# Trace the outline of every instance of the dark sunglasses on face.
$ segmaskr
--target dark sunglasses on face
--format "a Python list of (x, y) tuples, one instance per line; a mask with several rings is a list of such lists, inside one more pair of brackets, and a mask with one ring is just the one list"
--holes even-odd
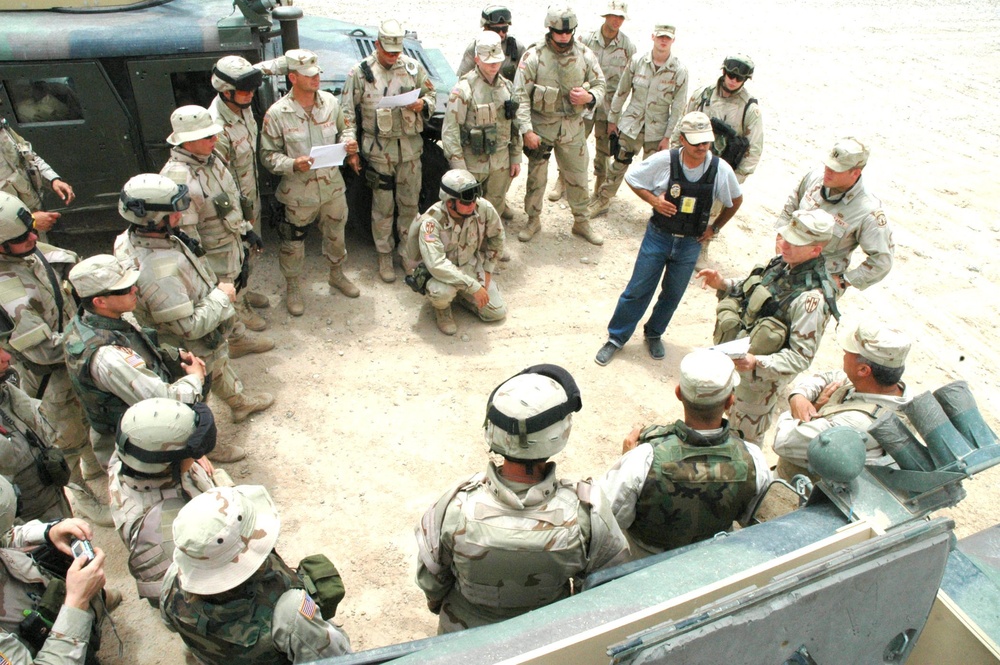
[(125, 288), (104, 292), (106, 293), (100, 294), (105, 297), (114, 296), (123, 296), (131, 294), (134, 286), (130, 286)]
[(488, 26), (488, 30), (499, 34), (501, 33), (506, 34), (509, 30), (509, 25), (494, 25), (492, 26)]
[(730, 78), (737, 82), (741, 83), (746, 81), (747, 77), (731, 71), (726, 70), (725, 75)]
[(18, 244), (26, 242), (33, 231), (30, 227), (26, 232), (14, 238), (9, 239), (6, 243), (14, 244)]
[(563, 30), (552, 28), (550, 28), (550, 32), (561, 35), (567, 35), (572, 34), (576, 29), (569, 29)]

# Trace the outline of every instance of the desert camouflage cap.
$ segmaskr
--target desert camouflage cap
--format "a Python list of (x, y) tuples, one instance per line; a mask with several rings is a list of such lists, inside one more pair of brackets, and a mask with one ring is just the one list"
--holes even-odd
[(628, 7), (627, 3), (620, 0), (610, 0), (605, 11), (600, 15), (602, 16), (615, 15), (627, 19), (627, 11)]
[(398, 20), (390, 19), (385, 21), (380, 25), (378, 33), (378, 41), (384, 51), (391, 53), (398, 53), (403, 51), (403, 41), (405, 32)]
[(73, 267), (68, 276), (69, 280), (78, 296), (85, 298), (123, 289), (128, 288), (135, 284), (139, 276), (139, 271), (124, 266), (112, 255), (100, 254), (85, 259)]
[(863, 168), (867, 163), (870, 152), (869, 148), (855, 137), (844, 137), (836, 142), (824, 162), (827, 167), (836, 172), (842, 172), (857, 168)]
[(33, 227), (33, 218), (31, 212), (20, 199), (5, 192), (0, 192), (0, 244), (25, 234)]
[(667, 24), (655, 24), (653, 31), (653, 37), (667, 36), (673, 39), (676, 31), (675, 26)]
[(494, 64), (503, 62), (506, 59), (501, 46), (501, 38), (497, 33), (490, 31), (485, 31), (476, 37), (476, 56), (483, 64)]
[(208, 110), (200, 106), (194, 105), (186, 105), (178, 108), (171, 114), (170, 119), (173, 132), (166, 139), (168, 143), (177, 146), (189, 141), (194, 141), (218, 134), (223, 131), (223, 127), (215, 123)]
[(832, 237), (835, 221), (831, 214), (821, 209), (799, 210), (792, 213), (790, 222), (777, 231), (789, 244), (797, 246), (805, 246), (829, 241)]
[(303, 49), (292, 49), (285, 53), (285, 61), (289, 72), (293, 72), (308, 77), (314, 76), (322, 72), (322, 68), (318, 64), (318, 57), (314, 52)]
[(708, 142), (714, 142), (714, 136), (711, 121), (707, 115), (702, 112), (695, 111), (687, 114), (681, 119), (680, 128), (681, 133), (688, 142), (695, 145)]
[(903, 367), (911, 345), (910, 340), (900, 331), (876, 321), (842, 321), (838, 327), (837, 338), (844, 351), (857, 354), (876, 364), (891, 368)]
[(0, 475), (0, 535), (5, 535), (12, 527), (16, 517), (17, 497), (13, 486), (6, 477)]
[(695, 351), (686, 355), (680, 363), (680, 379), (679, 384), (682, 396), (689, 402), (699, 405), (717, 405), (729, 397), (740, 383), (740, 378), (731, 359), (720, 351), (704, 349)]
[(203, 595), (217, 594), (233, 588), (250, 578), (274, 548), (280, 529), (280, 520), (274, 503), (264, 486), (216, 487), (192, 499), (178, 514), (173, 524), (174, 550), (174, 562), (178, 568), (178, 580), (183, 591)]

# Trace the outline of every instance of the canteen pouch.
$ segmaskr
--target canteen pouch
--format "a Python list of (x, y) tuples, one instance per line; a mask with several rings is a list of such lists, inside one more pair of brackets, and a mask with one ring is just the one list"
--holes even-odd
[(736, 298), (728, 297), (721, 300), (717, 307), (717, 316), (715, 328), (713, 335), (713, 343), (717, 345), (726, 342), (736, 339), (739, 333), (742, 329), (742, 324), (739, 312), (739, 303)]
[(247, 197), (240, 195), (240, 205), (243, 219), (247, 220), (251, 220), (255, 219), (254, 203)]
[(56, 487), (65, 487), (71, 476), (69, 467), (61, 450), (53, 448), (43, 448), (35, 454), (36, 469), (40, 478), (45, 485)]
[(768, 355), (778, 352), (784, 347), (789, 330), (783, 322), (774, 317), (764, 317), (758, 321), (750, 333), (750, 342), (749, 353), (756, 355)]
[(217, 216), (222, 219), (225, 219), (229, 213), (233, 211), (234, 203), (226, 192), (222, 192), (212, 198), (212, 203), (216, 211)]
[(337, 569), (327, 556), (322, 554), (314, 554), (304, 558), (298, 563), (297, 574), (302, 581), (307, 592), (319, 606), (323, 618), (328, 621), (332, 620), (335, 615), (337, 607), (346, 595), (344, 583)]

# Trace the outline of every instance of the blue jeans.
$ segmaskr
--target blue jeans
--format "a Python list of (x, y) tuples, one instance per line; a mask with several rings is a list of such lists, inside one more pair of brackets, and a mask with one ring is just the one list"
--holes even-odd
[(662, 287), (652, 313), (644, 327), (644, 335), (648, 338), (661, 338), (686, 289), (702, 247), (697, 237), (679, 237), (659, 230), (650, 222), (647, 228), (636, 259), (631, 279), (619, 299), (613, 316), (608, 326), (609, 340), (620, 347), (628, 341), (649, 304), (662, 274)]

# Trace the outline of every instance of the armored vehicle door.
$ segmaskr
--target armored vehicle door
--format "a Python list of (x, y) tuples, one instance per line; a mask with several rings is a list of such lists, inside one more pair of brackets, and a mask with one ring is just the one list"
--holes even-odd
[[(136, 136), (128, 109), (110, 81), (102, 65), (96, 60), (70, 62), (50, 61), (40, 63), (0, 62), (0, 112), (14, 130), (33, 145), (34, 150), (74, 187), (78, 198), (72, 207), (77, 212), (93, 207), (107, 207), (109, 202), (117, 199), (123, 182), (141, 169), (134, 141)], [(50, 193), (44, 202), (48, 210), (61, 210), (61, 202)]]

